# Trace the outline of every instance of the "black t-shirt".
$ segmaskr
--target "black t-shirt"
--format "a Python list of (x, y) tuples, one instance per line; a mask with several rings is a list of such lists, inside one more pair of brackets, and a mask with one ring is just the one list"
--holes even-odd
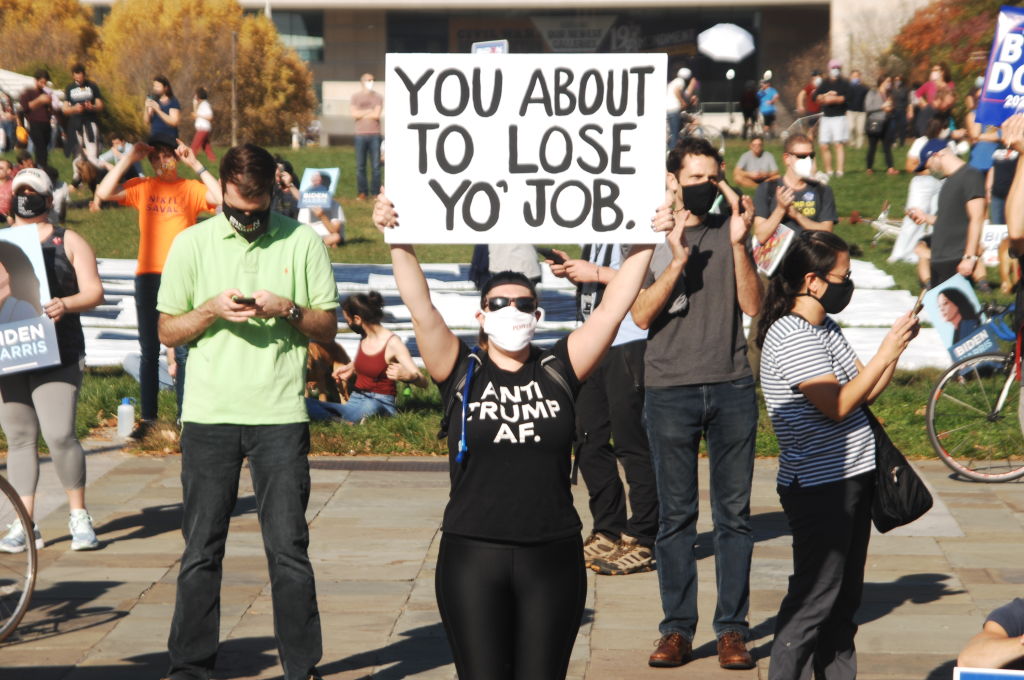
[(1019, 637), (1024, 635), (1024, 599), (1020, 598), (1015, 599), (991, 612), (985, 621), (992, 621), (998, 624), (1005, 630), (1009, 637)]
[(296, 220), (299, 211), (298, 204), (298, 199), (288, 190), (281, 187), (275, 183), (272, 194), (271, 210), (282, 214)]
[[(72, 105), (87, 103), (95, 104), (96, 100), (103, 99), (99, 88), (93, 81), (86, 80), (80, 85), (73, 82), (65, 89), (65, 101)], [(97, 113), (93, 110), (86, 110), (81, 113), (70, 115), (69, 120), (72, 128), (76, 128), (85, 123), (92, 123), (97, 121)]]
[(849, 85), (847, 99), (847, 106), (850, 111), (865, 112), (865, 103), (866, 97), (870, 89), (861, 82), (855, 84), (851, 82)]
[[(484, 351), (479, 352), (482, 362), (472, 376), (467, 424), (467, 452), (462, 463), (455, 461), (462, 429), (461, 400), (456, 398), (449, 426), (448, 441), (452, 483), (449, 502), (444, 512), (443, 532), (479, 539), (517, 543), (538, 543), (577, 535), (583, 527), (574, 507), (569, 482), (575, 422), (572, 402), (579, 389), (579, 380), (572, 369), (567, 352), (567, 338), (563, 338), (547, 351), (532, 347), (529, 361), (517, 372), (507, 372), (495, 366)], [(548, 375), (540, 362), (549, 353), (561, 359), (564, 377), (572, 392), (572, 398)], [(451, 377), (439, 385), (444, 405), (460, 379), (457, 363)], [(458, 363), (471, 351), (461, 342)]]
[(1005, 199), (1008, 195), (1016, 169), (1019, 156), (1018, 152), (1002, 148), (996, 150), (993, 154), (993, 163), (992, 167), (993, 179), (991, 190), (992, 196)]
[(945, 262), (962, 259), (965, 251), (967, 231), (969, 221), (966, 204), (969, 200), (986, 197), (984, 175), (978, 170), (965, 163), (961, 168), (946, 178), (939, 193), (937, 213), (932, 236), (932, 254), (931, 258), (933, 262)]
[(823, 80), (815, 92), (815, 97), (833, 91), (838, 95), (845, 97), (846, 99), (843, 103), (822, 105), (822, 114), (826, 117), (832, 117), (843, 116), (848, 109), (849, 97), (849, 82), (843, 78)]
[[(825, 221), (838, 221), (834, 193), (828, 185), (806, 180), (804, 188), (794, 192), (794, 198), (793, 205), (794, 209), (810, 219), (818, 222)], [(778, 187), (783, 184), (782, 178), (764, 182), (756, 189), (754, 198), (755, 210), (755, 216), (763, 218), (768, 218), (776, 207), (776, 192)], [(786, 216), (781, 223), (793, 229), (798, 233), (802, 231), (802, 227), (794, 220)]]

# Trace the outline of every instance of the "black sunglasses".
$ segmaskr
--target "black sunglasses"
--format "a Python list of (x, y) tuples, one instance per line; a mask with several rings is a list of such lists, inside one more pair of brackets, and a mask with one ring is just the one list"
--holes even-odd
[[(833, 274), (829, 272), (824, 273), (816, 272), (816, 275), (820, 278), (826, 281), (829, 281), (829, 276), (840, 276), (837, 274)], [(852, 269), (844, 275), (840, 277), (843, 283), (850, 282), (852, 281)]]
[(814, 151), (804, 154), (800, 154), (789, 152), (789, 156), (790, 155), (798, 159), (810, 158), (814, 159), (816, 155)]
[(514, 298), (495, 296), (486, 300), (486, 307), (488, 311), (494, 312), (509, 306), (513, 303), (517, 310), (524, 313), (534, 313), (537, 309), (537, 302), (536, 298), (527, 296)]

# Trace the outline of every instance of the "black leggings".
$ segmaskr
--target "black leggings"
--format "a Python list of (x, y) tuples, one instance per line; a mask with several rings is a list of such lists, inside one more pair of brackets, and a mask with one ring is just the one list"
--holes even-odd
[(441, 615), (460, 680), (560, 680), (565, 678), (573, 646), (581, 621), (586, 595), (586, 580), (582, 554), (582, 540), (579, 535), (542, 544), (518, 545), (491, 542), (444, 534), (441, 540), (435, 579), (436, 594)]

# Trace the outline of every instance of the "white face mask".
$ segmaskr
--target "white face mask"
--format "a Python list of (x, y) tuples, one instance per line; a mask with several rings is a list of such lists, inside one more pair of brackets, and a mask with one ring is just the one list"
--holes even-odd
[(502, 349), (508, 352), (515, 352), (523, 349), (532, 341), (538, 322), (537, 315), (520, 312), (513, 304), (494, 312), (483, 312), (484, 318), (483, 329), (489, 340)]
[(830, 74), (832, 78), (837, 78), (839, 77), (841, 73), (841, 69), (837, 68), (833, 68), (831, 69), (830, 70)]
[(800, 178), (809, 178), (813, 177), (814, 171), (814, 162), (811, 157), (796, 159), (793, 164), (793, 170)]
[(822, 82), (822, 78), (819, 76), (815, 76), (812, 81), (815, 87), (820, 86)]
[(374, 88), (375, 83), (373, 80), (369, 80), (364, 82), (364, 86), (368, 91), (372, 91)]

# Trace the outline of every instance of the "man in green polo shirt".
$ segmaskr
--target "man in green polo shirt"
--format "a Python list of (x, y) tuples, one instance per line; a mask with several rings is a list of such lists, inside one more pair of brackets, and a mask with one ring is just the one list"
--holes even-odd
[(183, 534), (186, 542), (177, 583), (177, 599), (169, 639), (171, 680), (206, 680), (214, 666), (219, 639), (219, 597), (224, 549), (243, 459), (248, 458), (271, 579), (276, 637), (285, 680), (317, 678), (315, 666), (322, 654), (320, 623), (312, 568), (307, 553), (309, 535), (304, 515), (310, 493), (308, 420), (303, 399), (307, 338), (332, 342), (337, 329), (337, 292), (325, 245), (309, 227), (269, 210), (276, 169), (274, 158), (263, 148), (248, 144), (230, 149), (221, 162), (223, 213), (181, 233), (173, 243), (166, 262), (158, 298), (160, 341), (167, 346), (190, 345), (182, 419)]

